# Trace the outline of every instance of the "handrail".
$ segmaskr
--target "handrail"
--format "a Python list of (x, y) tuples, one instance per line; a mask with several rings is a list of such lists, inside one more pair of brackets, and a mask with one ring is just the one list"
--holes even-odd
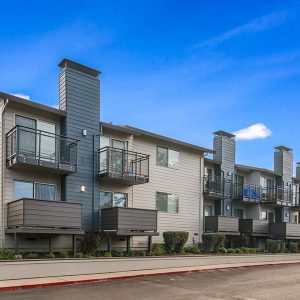
[(204, 176), (203, 177), (203, 185), (204, 193), (211, 193), (226, 194), (231, 194), (231, 190), (232, 180), (221, 176), (212, 176), (206, 175)]

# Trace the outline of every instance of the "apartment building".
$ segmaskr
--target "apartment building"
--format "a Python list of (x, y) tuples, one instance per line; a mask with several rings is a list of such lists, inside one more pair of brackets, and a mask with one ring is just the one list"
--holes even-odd
[(204, 213), (205, 231), (210, 232), (224, 232), (228, 239), (232, 241), (232, 237), (244, 233), (249, 234), (253, 246), (257, 247), (264, 248), (265, 240), (270, 237), (276, 239), (291, 240), (300, 239), (299, 208), (299, 166), (297, 166), (296, 177), (293, 177), (293, 158), (292, 149), (284, 146), (275, 147), (274, 156), (274, 170), (236, 164), (235, 159), (235, 144), (234, 135), (223, 131), (214, 132), (214, 147), (215, 153), (213, 159), (205, 159), (204, 194)]
[(300, 239), (299, 208), (300, 164), (296, 170), (296, 177), (293, 177), (293, 154), (290, 148), (283, 146), (276, 147), (274, 154), (274, 170), (236, 164), (236, 144), (234, 135), (224, 131), (214, 132), (213, 150), (173, 139), (126, 125), (122, 126), (100, 121), (100, 71), (64, 58), (59, 64), (59, 109), (54, 108), (5, 93), (0, 93), (0, 118), (1, 122), (0, 169), (1, 178), (0, 187), (1, 202), (0, 211), (0, 247), (15, 248), (16, 252), (76, 250), (76, 241), (86, 232), (102, 232), (103, 248), (150, 249), (152, 242), (162, 243), (164, 231), (188, 231), (190, 245), (201, 243), (203, 232), (221, 232), (225, 234), (227, 244), (234, 246), (234, 238), (242, 233), (249, 235), (253, 246), (263, 248), (267, 237), (288, 240)]
[(59, 109), (57, 109), (5, 93), (0, 93), (1, 121), (0, 173), (1, 171), (0, 245), (20, 251), (49, 251), (76, 250), (76, 240), (86, 232), (102, 232), (106, 247), (133, 247), (140, 248), (151, 247), (152, 239), (156, 242), (162, 242), (162, 232), (170, 230), (184, 230), (189, 232), (189, 244), (200, 243), (203, 230), (203, 184), (204, 156), (212, 150), (169, 138), (128, 126), (118, 126), (108, 123), (100, 122), (100, 76), (101, 72), (64, 58), (59, 64), (61, 71), (59, 77)]

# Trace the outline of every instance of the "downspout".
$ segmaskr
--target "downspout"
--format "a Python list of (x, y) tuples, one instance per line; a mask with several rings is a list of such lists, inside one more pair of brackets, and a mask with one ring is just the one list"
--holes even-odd
[[(2, 169), (1, 176), (1, 190), (2, 208), (2, 227), (4, 231), (5, 229), (5, 221), (4, 214), (5, 210), (4, 195), (4, 187), (3, 189), (4, 183), (4, 172)], [(1, 111), (1, 135), (2, 142), (3, 140), (3, 132), (4, 128), (3, 123), (3, 115), (6, 107), (9, 102), (8, 98), (4, 100), (4, 105)], [(3, 142), (1, 144), (2, 150), (1, 155), (3, 156), (0, 158), (3, 159), (4, 155), (3, 151), (4, 147), (3, 146)], [(3, 161), (1, 160), (1, 168), (3, 168)], [(1, 238), (2, 240), (2, 237)]]
[[(223, 195), (222, 204), (222, 208), (221, 215), (224, 216), (225, 216), (225, 199), (224, 186), (223, 189)], [(221, 177), (224, 181), (225, 179), (225, 175), (223, 170), (222, 169), (220, 170), (222, 175)]]
[[(205, 218), (203, 213), (204, 209), (204, 204), (203, 187), (203, 178), (204, 174), (202, 174), (202, 169), (204, 166), (204, 158), (209, 154), (207, 153), (202, 153), (204, 154), (200, 156), (200, 193), (199, 210), (199, 244), (202, 239), (201, 232), (201, 220), (202, 218), (203, 231), (204, 233), (205, 225)], [(202, 204), (203, 209), (201, 211), (201, 199), (203, 199)], [(203, 167), (202, 164), (202, 158), (203, 160)]]

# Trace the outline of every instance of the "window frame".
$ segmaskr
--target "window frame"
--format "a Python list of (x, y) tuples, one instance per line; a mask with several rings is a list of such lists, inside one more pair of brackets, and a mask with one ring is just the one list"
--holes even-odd
[[(203, 208), (203, 213), (204, 217), (209, 216), (213, 216), (213, 206), (211, 205), (204, 205)], [(209, 208), (211, 213), (212, 214), (206, 215), (205, 214), (205, 209), (208, 208)]]
[[(99, 190), (99, 193), (103, 192), (104, 193), (111, 193), (112, 195), (112, 206), (108, 208), (120, 207), (123, 208), (128, 208), (129, 200), (128, 193), (120, 192), (116, 191), (104, 190)], [(114, 195), (115, 193), (119, 194), (123, 194), (126, 195), (126, 205), (125, 207), (121, 206), (113, 206), (114, 202)], [(100, 203), (98, 204), (101, 204), (101, 200), (100, 198)], [(101, 209), (105, 209), (106, 208), (99, 208)], [(98, 206), (100, 207), (100, 205)]]
[[(158, 191), (156, 191), (155, 194), (155, 208), (158, 212), (162, 213), (166, 213), (174, 215), (178, 215), (180, 213), (179, 206), (179, 194), (174, 193), (170, 193)], [(160, 194), (158, 193), (167, 195), (167, 211), (158, 210), (157, 203), (157, 195)], [(177, 212), (170, 212), (169, 209), (169, 196), (176, 196), (177, 200)]]
[[(31, 183), (33, 185), (32, 192), (32, 197), (31, 199), (39, 200), (44, 201), (57, 201), (57, 185), (52, 183), (47, 183), (43, 182), (35, 181), (24, 180), (14, 179), (14, 191), (15, 189), (15, 182), (20, 182)], [(36, 189), (35, 185), (37, 184), (44, 185), (50, 185), (55, 187), (55, 196), (54, 200), (37, 199), (36, 196)], [(15, 199), (13, 192), (13, 201), (17, 201), (18, 200), (23, 198)]]
[[(161, 167), (165, 167), (170, 169), (179, 170), (180, 158), (180, 151), (176, 150), (175, 149), (163, 146), (157, 145), (156, 148), (156, 165)], [(161, 148), (167, 150), (167, 161), (166, 165), (163, 165), (159, 163), (158, 156), (158, 149)], [(177, 152), (178, 154), (178, 165), (177, 167), (173, 167), (170, 165), (169, 156), (169, 151)]]

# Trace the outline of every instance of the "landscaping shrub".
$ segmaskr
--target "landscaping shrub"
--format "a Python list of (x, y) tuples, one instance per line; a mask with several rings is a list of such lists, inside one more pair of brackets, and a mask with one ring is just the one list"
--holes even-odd
[(38, 258), (38, 254), (36, 253), (28, 253), (26, 256), (26, 258), (31, 259), (37, 259)]
[(232, 254), (230, 253), (235, 253), (235, 249), (231, 248), (227, 248), (227, 253)]
[(252, 248), (244, 247), (239, 248), (241, 249), (243, 253), (247, 254), (250, 253), (250, 249)]
[(202, 237), (204, 249), (205, 252), (209, 252), (212, 251), (217, 252), (224, 242), (224, 234), (218, 233), (203, 233)]
[(297, 253), (298, 251), (298, 243), (296, 242), (290, 242), (290, 252), (293, 253)]
[(45, 256), (46, 258), (51, 259), (55, 258), (55, 257), (54, 253), (50, 252), (51, 253), (47, 253)]
[(0, 248), (0, 260), (11, 260), (15, 259), (15, 254), (10, 250), (6, 248)]
[(112, 257), (123, 257), (124, 255), (123, 251), (117, 250), (113, 250), (111, 251)]
[(82, 252), (77, 252), (74, 257), (77, 258), (83, 258), (84, 256)]
[(142, 257), (146, 256), (146, 251), (140, 250), (138, 251), (136, 251), (134, 252), (134, 256), (141, 256)]
[(103, 255), (103, 257), (110, 258), (112, 257), (112, 254), (109, 252), (104, 252)]
[(220, 247), (218, 250), (219, 253), (228, 253), (228, 250), (224, 247)]
[(202, 253), (201, 252), (199, 248), (194, 246), (187, 246), (189, 247), (185, 247), (184, 250), (185, 253), (198, 254)]
[(68, 258), (69, 257), (69, 253), (67, 251), (63, 251), (59, 253), (59, 256), (62, 258)]
[(243, 254), (243, 250), (239, 248), (237, 248), (233, 250), (236, 252), (234, 253), (239, 254)]
[(165, 251), (168, 253), (181, 253), (183, 252), (183, 248), (186, 243), (188, 239), (188, 232), (182, 231), (169, 231), (163, 233), (164, 243)]
[(152, 253), (153, 256), (159, 256), (163, 255), (165, 251), (164, 250), (164, 246), (161, 244), (153, 244), (151, 253)]
[(15, 254), (15, 259), (23, 259), (23, 256), (20, 254), (16, 255)]
[(280, 240), (277, 240), (267, 239), (266, 243), (266, 247), (267, 251), (272, 253), (276, 253), (280, 252), (281, 248), (281, 244)]
[(125, 253), (125, 256), (128, 257), (133, 257), (134, 255), (134, 253), (130, 248), (129, 251)]
[(248, 232), (243, 232), (245, 233), (242, 233), (238, 236), (236, 236), (236, 241), (237, 247), (242, 248), (248, 248), (250, 244), (250, 237)]
[(100, 244), (100, 234), (92, 232), (89, 232), (85, 233), (81, 241), (80, 246), (82, 252), (87, 255), (95, 255)]

